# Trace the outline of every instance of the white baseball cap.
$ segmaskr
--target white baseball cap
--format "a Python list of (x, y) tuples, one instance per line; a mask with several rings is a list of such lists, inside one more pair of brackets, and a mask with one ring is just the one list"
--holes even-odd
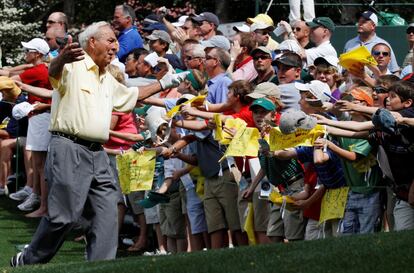
[(31, 50), (35, 50), (40, 53), (44, 55), (48, 54), (50, 50), (49, 46), (46, 41), (40, 38), (35, 38), (27, 42), (21, 42), (22, 46), (27, 49)]
[(233, 30), (246, 33), (250, 32), (250, 26), (246, 24), (241, 24), (243, 25), (233, 26)]
[(31, 104), (27, 102), (21, 102), (13, 107), (12, 112), (13, 117), (17, 120), (19, 120), (27, 116), (34, 108), (35, 107)]
[(323, 102), (329, 102), (330, 100), (331, 91), (328, 84), (325, 83), (318, 80), (314, 80), (309, 83), (304, 84), (296, 82), (295, 87), (300, 91), (308, 91), (312, 93), (317, 99)]
[(187, 19), (190, 16), (184, 15), (182, 16), (180, 16), (177, 22), (173, 22), (172, 25), (176, 27), (182, 27), (185, 23)]

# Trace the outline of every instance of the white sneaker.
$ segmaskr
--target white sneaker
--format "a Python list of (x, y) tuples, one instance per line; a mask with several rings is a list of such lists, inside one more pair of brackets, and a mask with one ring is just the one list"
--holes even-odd
[(169, 252), (167, 252), (163, 250), (156, 249), (154, 252), (145, 252), (144, 251), (143, 256), (158, 256), (168, 255), (172, 254)]
[(27, 199), (21, 204), (17, 206), (19, 210), (24, 211), (32, 211), (36, 209), (37, 209), (40, 204), (40, 196), (35, 193), (31, 193)]
[(23, 201), (32, 193), (32, 189), (29, 187), (25, 186), (24, 188), (16, 192), (9, 195), (9, 196), (12, 200), (19, 201)]
[(8, 195), (8, 190), (6, 185), (4, 188), (0, 188), (0, 196)]

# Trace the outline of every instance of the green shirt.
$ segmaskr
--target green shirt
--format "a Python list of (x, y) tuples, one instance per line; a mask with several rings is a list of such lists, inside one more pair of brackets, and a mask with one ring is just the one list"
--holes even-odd
[(343, 149), (357, 153), (358, 157), (356, 161), (349, 161), (342, 159), (343, 170), (348, 185), (353, 192), (365, 194), (373, 193), (377, 190), (376, 186), (378, 186), (381, 179), (381, 172), (376, 159), (372, 152), (372, 148), (367, 140), (348, 138), (339, 138), (340, 145)]

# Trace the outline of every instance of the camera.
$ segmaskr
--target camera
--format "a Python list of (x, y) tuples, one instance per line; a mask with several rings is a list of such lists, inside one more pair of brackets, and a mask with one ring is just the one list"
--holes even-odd
[(260, 186), (260, 192), (259, 197), (260, 199), (264, 199), (268, 200), (271, 193), (274, 189), (275, 188), (270, 182), (266, 180), (262, 180)]

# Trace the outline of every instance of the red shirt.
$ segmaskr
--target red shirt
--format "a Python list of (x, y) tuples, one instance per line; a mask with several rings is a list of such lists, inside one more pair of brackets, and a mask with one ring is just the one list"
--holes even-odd
[(232, 117), (241, 119), (247, 123), (247, 127), (256, 127), (253, 118), (253, 113), (249, 110), (250, 104), (242, 107), (240, 111), (237, 113), (231, 114)]
[[(311, 189), (310, 195), (312, 195), (316, 190), (315, 191), (315, 187), (317, 184), (317, 175), (313, 165), (309, 164), (305, 170), (304, 182), (305, 184), (309, 184), (312, 190)], [(322, 199), (321, 199), (312, 204), (307, 210), (306, 208), (303, 212), (303, 216), (314, 220), (319, 221), (321, 206)]]
[[(133, 113), (126, 113), (112, 112), (112, 115), (114, 115), (118, 116), (118, 121), (116, 125), (113, 130), (114, 131), (137, 134), (137, 130), (134, 119)], [(123, 150), (127, 150), (136, 142), (124, 140), (116, 137), (110, 136), (109, 140), (105, 143), (104, 147), (111, 149)]]
[[(44, 63), (41, 63), (31, 68), (27, 69), (22, 73), (19, 75), (23, 83), (37, 87), (45, 88), (51, 90), (53, 89), (49, 81), (48, 70), (48, 69)], [(38, 102), (49, 104), (51, 103), (51, 99), (40, 98), (33, 95), (29, 94), (28, 101), (31, 104)]]

